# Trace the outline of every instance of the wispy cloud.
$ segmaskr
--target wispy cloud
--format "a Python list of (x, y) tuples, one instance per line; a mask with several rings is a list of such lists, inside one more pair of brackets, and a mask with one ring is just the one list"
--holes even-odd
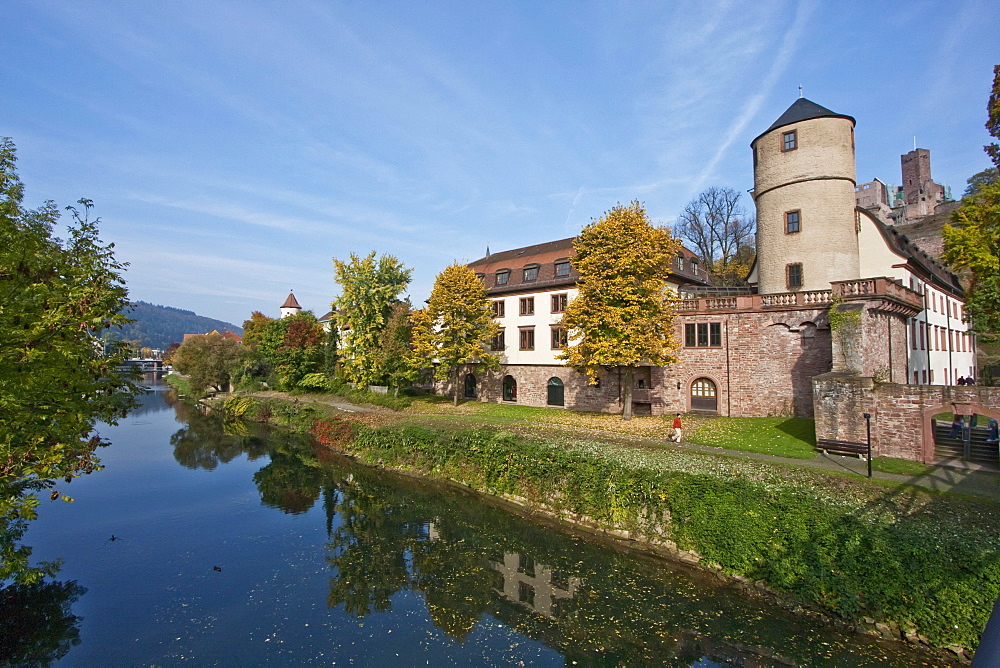
[(692, 183), (692, 192), (699, 192), (713, 175), (718, 164), (726, 154), (733, 142), (744, 134), (748, 125), (757, 115), (765, 99), (771, 96), (776, 83), (789, 66), (806, 26), (816, 7), (814, 2), (807, 0), (798, 4), (791, 25), (783, 31), (781, 45), (773, 59), (767, 73), (763, 78), (759, 89), (747, 99), (742, 111), (730, 125), (722, 141), (711, 158), (702, 168)]

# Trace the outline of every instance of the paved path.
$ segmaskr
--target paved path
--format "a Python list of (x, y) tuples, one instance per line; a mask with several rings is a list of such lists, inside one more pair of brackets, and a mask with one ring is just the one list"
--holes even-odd
[[(955, 493), (1000, 501), (1000, 473), (974, 466), (964, 465), (961, 461), (932, 467), (926, 474), (914, 476), (873, 471), (873, 478), (892, 482), (918, 486), (942, 492)], [(683, 442), (671, 445), (712, 453), (795, 466), (858, 474), (864, 478), (867, 474), (867, 461), (853, 457), (820, 454), (809, 460), (781, 457), (751, 452), (696, 445)], [(337, 397), (312, 395), (300, 398), (304, 402), (325, 404), (347, 413), (392, 412), (379, 407), (349, 403)], [(267, 391), (255, 393), (255, 396), (280, 398), (296, 402), (300, 399), (281, 392)], [(618, 433), (587, 428), (582, 431), (595, 432), (612, 437), (619, 441), (627, 441), (628, 437)], [(644, 442), (667, 443), (659, 440), (642, 438)], [(547, 425), (557, 428), (561, 425)]]
[[(961, 461), (933, 467), (925, 474), (914, 476), (873, 471), (873, 478), (883, 480), (919, 486), (938, 491), (988, 498), (1000, 501), (1000, 473), (975, 466), (964, 465)], [(681, 443), (681, 446), (702, 451), (780, 463), (796, 466), (815, 468), (839, 472), (850, 472), (867, 477), (867, 461), (856, 457), (819, 454), (810, 460), (781, 457), (763, 454)]]

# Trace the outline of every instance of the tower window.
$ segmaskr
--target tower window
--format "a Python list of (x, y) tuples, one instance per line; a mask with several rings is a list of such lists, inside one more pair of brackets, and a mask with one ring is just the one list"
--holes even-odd
[(802, 263), (794, 263), (786, 265), (786, 271), (787, 285), (788, 289), (792, 290), (801, 288), (803, 284)]
[(785, 217), (786, 233), (789, 234), (798, 233), (800, 230), (800, 211), (796, 210), (797, 211), (790, 211), (785, 213)]
[(789, 151), (797, 149), (797, 131), (794, 130), (789, 132), (783, 133), (782, 138), (782, 151)]

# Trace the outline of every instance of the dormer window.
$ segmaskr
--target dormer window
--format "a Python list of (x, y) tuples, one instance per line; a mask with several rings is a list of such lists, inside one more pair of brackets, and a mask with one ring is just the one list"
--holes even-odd
[(499, 286), (507, 285), (508, 283), (510, 271), (508, 270), (503, 270), (496, 273), (496, 285)]
[(537, 280), (538, 274), (538, 264), (533, 266), (526, 267), (522, 270), (524, 271), (524, 275), (523, 282), (532, 282)]
[(692, 258), (689, 262), (692, 272), (696, 277), (699, 273), (699, 266), (696, 258)]
[(570, 272), (570, 263), (567, 261), (557, 261), (554, 266), (555, 266), (555, 277), (565, 277), (569, 276)]
[(679, 253), (676, 259), (676, 267), (679, 272), (684, 272), (684, 257), (682, 253)]
[(782, 151), (785, 152), (797, 149), (797, 131), (793, 130), (782, 134)]

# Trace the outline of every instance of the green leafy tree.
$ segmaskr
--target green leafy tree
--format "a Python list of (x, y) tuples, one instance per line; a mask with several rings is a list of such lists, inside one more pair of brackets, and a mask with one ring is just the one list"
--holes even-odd
[(346, 380), (364, 386), (383, 383), (385, 374), (384, 357), (380, 352), (384, 339), (384, 333), (396, 303), (409, 284), (412, 270), (407, 268), (394, 256), (382, 255), (376, 261), (376, 252), (372, 251), (363, 259), (352, 253), (347, 263), (334, 258), (335, 276), (341, 287), (341, 294), (332, 305), (338, 311), (336, 320), (341, 328), (348, 330), (342, 345), (341, 363)]
[[(946, 225), (943, 231), (944, 245), (943, 257), (953, 268), (969, 273), (966, 313), (974, 329), (984, 341), (993, 341), (1000, 337), (1000, 181), (995, 180), (979, 187), (975, 194), (964, 198), (962, 205), (953, 215), (954, 226)], [(992, 136), (1000, 138), (1000, 65), (996, 65), (992, 91), (987, 106), (988, 118), (986, 126)], [(1000, 169), (1000, 148), (995, 142), (983, 148)]]
[(340, 338), (336, 318), (329, 322), (329, 329), (326, 334), (324, 349), (323, 372), (328, 379), (332, 379), (335, 377), (340, 357), (339, 349), (340, 345)]
[(242, 365), (245, 353), (242, 345), (235, 340), (214, 332), (209, 334), (192, 336), (183, 342), (174, 355), (173, 366), (182, 374), (189, 376), (189, 385), (192, 391), (201, 396), (211, 387), (219, 391), (226, 391), (236, 370)]
[(252, 348), (256, 346), (263, 336), (269, 324), (274, 322), (275, 320), (258, 311), (254, 311), (249, 320), (244, 321), (243, 326), (244, 333), (242, 338), (244, 345)]
[(580, 274), (578, 295), (567, 307), (563, 320), (570, 337), (569, 345), (560, 356), (572, 367), (595, 378), (599, 367), (616, 367), (623, 370), (623, 420), (630, 420), (632, 415), (632, 390), (636, 368), (642, 365), (666, 365), (675, 361), (678, 345), (674, 333), (675, 294), (667, 285), (672, 263), (681, 245), (666, 228), (651, 226), (644, 206), (636, 200), (627, 206), (619, 205), (588, 225), (574, 241), (575, 256), (570, 260)]
[(427, 307), (412, 314), (414, 364), (433, 365), (435, 377), (442, 380), (451, 379), (455, 406), (459, 400), (459, 373), (463, 365), (473, 365), (489, 368), (499, 368), (499, 357), (485, 352), (485, 345), (499, 333), (499, 326), (493, 319), (490, 301), (487, 297), (484, 284), (468, 266), (453, 263), (437, 276)]
[(38, 492), (100, 468), (96, 448), (108, 444), (92, 432), (96, 420), (114, 424), (135, 404), (135, 396), (142, 391), (134, 378), (114, 371), (127, 358), (120, 342), (102, 342), (98, 336), (107, 329), (127, 323), (127, 291), (122, 273), (126, 265), (115, 258), (112, 245), (99, 240), (98, 220), (89, 220), (90, 200), (79, 200), (84, 212), (69, 207), (73, 218), (65, 242), (53, 236), (53, 227), (60, 215), (54, 203), (47, 202), (35, 211), (23, 208), (24, 187), (16, 172), (16, 149), (9, 138), (0, 139), (0, 519), (9, 531), (0, 531), (0, 579), (31, 583), (57, 567), (52, 564), (29, 568), (30, 548), (17, 543), (35, 513)]
[(393, 389), (398, 397), (399, 389), (410, 385), (419, 378), (421, 365), (414, 363), (414, 357), (412, 353), (412, 334), (413, 326), (411, 320), (411, 304), (406, 300), (395, 304), (384, 331), (380, 363), (387, 385)]
[(269, 378), (277, 383), (278, 388), (285, 390), (295, 389), (300, 381), (307, 375), (320, 372), (323, 365), (327, 335), (311, 311), (303, 311), (294, 315), (276, 320), (255, 312), (249, 320), (244, 322), (244, 343), (252, 351), (243, 370), (251, 375)]
[(1000, 180), (1000, 171), (995, 166), (981, 171), (971, 177), (967, 181), (967, 187), (962, 197), (972, 197), (976, 196), (981, 188), (994, 183)]

